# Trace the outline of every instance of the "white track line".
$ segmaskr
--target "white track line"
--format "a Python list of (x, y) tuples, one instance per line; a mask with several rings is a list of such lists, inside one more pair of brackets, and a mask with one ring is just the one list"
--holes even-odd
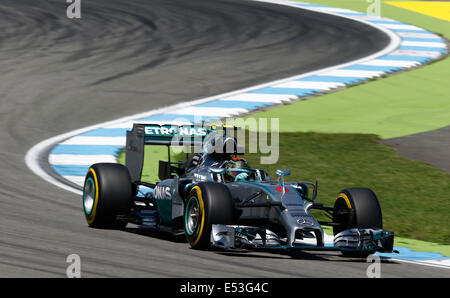
[[(67, 145), (110, 145), (125, 146), (126, 142), (126, 137), (107, 137), (87, 136), (76, 136), (74, 137), (69, 139), (65, 141), (60, 143), (60, 144)], [(133, 126), (128, 126), (130, 127), (126, 127), (126, 128), (130, 128)]]
[(411, 67), (415, 66), (420, 65), (420, 63), (415, 61), (411, 61), (393, 60), (389, 60), (377, 59), (375, 60), (369, 61), (361, 63), (361, 65), (376, 66), (382, 66), (401, 67)]
[(49, 154), (49, 163), (53, 165), (67, 165), (70, 159), (70, 164), (75, 165), (87, 165), (89, 166), (95, 163), (105, 162), (112, 163), (116, 163), (117, 161), (115, 157), (111, 155), (83, 155), (77, 154), (79, 155), (71, 154)]
[(408, 263), (419, 265), (421, 265), (446, 269), (450, 270), (450, 264), (449, 260), (422, 260), (424, 261), (412, 260), (398, 259), (394, 257), (392, 258), (388, 258), (391, 260)]
[(433, 59), (436, 58), (441, 55), (441, 53), (437, 51), (430, 51), (412, 50), (397, 50), (393, 52), (389, 55), (403, 55), (421, 57), (429, 57)]
[(291, 81), (293, 82), (288, 82), (272, 86), (278, 88), (293, 88), (314, 89), (325, 90), (329, 90), (334, 88), (343, 87), (345, 86), (345, 84), (338, 82), (325, 82), (303, 81)]
[(335, 70), (323, 73), (324, 76), (348, 77), (353, 77), (368, 78), (377, 77), (382, 75), (386, 73), (383, 71), (372, 71), (352, 70), (346, 70), (338, 69), (340, 70)]
[(404, 41), (400, 44), (403, 46), (410, 46), (425, 47), (440, 48), (444, 49), (446, 48), (446, 44), (442, 42), (428, 42), (410, 41)]
[(402, 32), (397, 32), (398, 35), (402, 37), (422, 38), (433, 39), (440, 40), (442, 39), (438, 36), (429, 32), (420, 33)]
[(185, 107), (187, 108), (179, 109), (170, 112), (171, 114), (188, 115), (206, 116), (210, 116), (229, 117), (248, 112), (248, 110), (243, 108), (222, 108), (202, 107)]
[(221, 98), (218, 100), (229, 101), (238, 101), (257, 102), (280, 103), (284, 102), (288, 102), (297, 98), (297, 96), (290, 94), (269, 94), (247, 93), (242, 93), (244, 94), (239, 94)]

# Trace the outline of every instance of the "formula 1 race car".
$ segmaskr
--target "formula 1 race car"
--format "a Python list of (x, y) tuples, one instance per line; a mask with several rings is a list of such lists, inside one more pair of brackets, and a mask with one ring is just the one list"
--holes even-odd
[[(302, 181), (290, 182), (284, 181), (291, 171), (282, 169), (276, 171), (277, 180), (272, 180), (265, 170), (250, 168), (244, 158), (240, 157), (244, 151), (232, 134), (240, 128), (218, 127), (213, 125), (187, 126), (144, 124), (134, 124), (133, 129), (126, 134), (126, 165), (111, 163), (100, 163), (92, 165), (86, 175), (83, 192), (83, 208), (88, 225), (92, 227), (121, 229), (130, 223), (149, 229), (185, 235), (192, 248), (205, 249), (213, 247), (225, 249), (271, 250), (277, 249), (332, 250), (342, 251), (344, 255), (363, 257), (376, 252), (393, 252), (394, 233), (382, 229), (382, 214), (379, 202), (374, 192), (367, 188), (350, 188), (340, 191), (333, 206), (328, 207), (316, 201), (318, 184)], [(141, 181), (145, 145), (156, 146), (168, 146), (168, 161), (159, 161), (159, 180), (156, 184)], [(170, 147), (175, 145), (201, 148), (188, 156), (185, 162), (170, 162)], [(334, 245), (325, 245), (323, 226), (332, 226), (334, 234)], [(312, 214), (311, 210), (322, 210), (331, 221), (318, 221)]]

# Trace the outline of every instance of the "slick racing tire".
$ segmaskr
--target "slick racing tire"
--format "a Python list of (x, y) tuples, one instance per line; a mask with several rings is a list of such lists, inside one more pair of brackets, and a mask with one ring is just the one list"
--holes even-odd
[[(337, 226), (333, 226), (333, 233), (335, 235), (345, 230), (353, 228), (363, 228), (382, 229), (382, 211), (377, 197), (371, 189), (365, 188), (349, 188), (341, 191), (336, 200), (334, 205), (333, 222), (338, 224)], [(367, 257), (371, 252), (343, 252), (344, 256), (359, 257)]]
[(233, 220), (233, 211), (231, 194), (226, 186), (218, 183), (205, 182), (198, 184), (191, 189), (186, 199), (184, 221), (184, 227), (186, 238), (193, 249), (206, 249), (210, 248), (210, 235), (213, 224), (232, 224)]
[(131, 208), (133, 188), (128, 168), (121, 164), (107, 163), (97, 163), (90, 167), (86, 176), (83, 191), (83, 210), (89, 227), (113, 229), (124, 229), (128, 222), (117, 220), (117, 215), (127, 214)]

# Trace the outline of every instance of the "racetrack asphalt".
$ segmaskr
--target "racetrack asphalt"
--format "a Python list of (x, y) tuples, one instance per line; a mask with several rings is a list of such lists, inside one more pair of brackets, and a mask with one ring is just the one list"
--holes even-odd
[(380, 141), (383, 143), (391, 146), (397, 150), (397, 153), (407, 158), (425, 162), (450, 173), (450, 156), (449, 152), (450, 144), (450, 126), (426, 132), (400, 137), (382, 140)]
[[(339, 273), (339, 277), (365, 277), (368, 264), (363, 261), (350, 260), (333, 253), (302, 253), (288, 254), (251, 253), (240, 254), (191, 250), (185, 241), (159, 234), (142, 233), (131, 227), (126, 231), (101, 230), (88, 228), (82, 213), (80, 197), (51, 185), (30, 172), (23, 160), (27, 150), (40, 141), (71, 130), (155, 108), (221, 93), (349, 61), (380, 50), (388, 43), (387, 37), (370, 27), (336, 17), (276, 5), (233, 0), (147, 0), (99, 0), (82, 3), (82, 20), (66, 19), (66, 2), (57, 0), (2, 0), (0, 4), (0, 124), (2, 128), (0, 132), (0, 277), (65, 277), (67, 265), (66, 258), (69, 254), (79, 254), (82, 264), (81, 277), (218, 277), (332, 277)], [(450, 277), (450, 270), (387, 260), (381, 267), (383, 277)]]

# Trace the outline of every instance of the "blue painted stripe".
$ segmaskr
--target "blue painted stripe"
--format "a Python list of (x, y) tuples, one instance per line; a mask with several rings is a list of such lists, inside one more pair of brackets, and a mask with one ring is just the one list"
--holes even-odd
[(297, 6), (304, 7), (323, 7), (328, 8), (329, 6), (318, 4), (302, 3), (293, 3)]
[(78, 136), (86, 136), (105, 137), (121, 137), (126, 136), (126, 131), (129, 129), (123, 128), (98, 128), (100, 129), (95, 129), (81, 134)]
[(406, 41), (410, 41), (427, 42), (432, 42), (445, 44), (445, 42), (440, 39), (436, 38), (427, 38), (409, 37), (402, 37), (402, 40)]
[(354, 70), (373, 71), (378, 71), (391, 72), (403, 69), (403, 67), (380, 66), (362, 65), (352, 65), (354, 66), (349, 66), (341, 69), (350, 70)]
[(449, 257), (445, 257), (438, 253), (412, 251), (411, 249), (404, 247), (394, 247), (394, 249), (399, 251), (399, 254), (391, 253), (376, 253), (382, 257), (386, 257), (400, 259), (417, 261), (434, 260), (445, 260), (450, 259)]
[(169, 124), (174, 121), (182, 121), (195, 123), (199, 123), (203, 121), (207, 121), (209, 119), (220, 119), (220, 117), (218, 116), (203, 115), (203, 116), (197, 115), (199, 116), (180, 114), (159, 114), (157, 115), (152, 115), (154, 116), (138, 119), (137, 118), (136, 122), (142, 122), (161, 121), (165, 121)]
[(383, 56), (376, 59), (379, 60), (392, 60), (411, 61), (421, 62), (423, 63), (433, 59), (430, 57), (420, 56), (402, 55), (385, 55), (387, 56)]
[(367, 14), (358, 12), (338, 12), (338, 14), (346, 15), (357, 16), (367, 16)]
[(85, 176), (90, 166), (86, 165), (51, 165), (51, 166), (56, 173), (62, 176)]
[(312, 94), (320, 92), (322, 92), (322, 90), (312, 89), (289, 88), (278, 88), (269, 87), (260, 89), (252, 91), (248, 92), (250, 93), (267, 94), (290, 94), (299, 96), (303, 96)]
[(428, 34), (432, 34), (431, 32), (424, 30), (418, 30), (402, 29), (395, 29), (387, 28), (391, 31), (405, 33), (415, 33)]
[(423, 51), (436, 52), (445, 53), (448, 51), (445, 49), (441, 48), (429, 47), (411, 46), (400, 46), (397, 50), (417, 51)]
[(362, 81), (366, 81), (367, 79), (366, 78), (352, 77), (345, 77), (329, 76), (316, 75), (308, 77), (307, 77), (297, 80), (298, 81), (304, 81), (325, 82), (334, 82), (347, 84), (351, 84)]
[(379, 24), (393, 24), (404, 25), (408, 25), (410, 24), (406, 24), (398, 21), (392, 20), (366, 20), (369, 22)]
[(52, 150), (49, 154), (63, 154), (86, 155), (114, 155), (118, 154), (123, 147), (122, 146), (108, 145), (71, 145), (57, 144)]
[(244, 108), (250, 110), (261, 108), (263, 107), (272, 105), (271, 103), (267, 102), (259, 102), (237, 101), (227, 101), (215, 100), (217, 101), (213, 101), (197, 105), (194, 107), (213, 107), (218, 108), (216, 107), (229, 108)]

